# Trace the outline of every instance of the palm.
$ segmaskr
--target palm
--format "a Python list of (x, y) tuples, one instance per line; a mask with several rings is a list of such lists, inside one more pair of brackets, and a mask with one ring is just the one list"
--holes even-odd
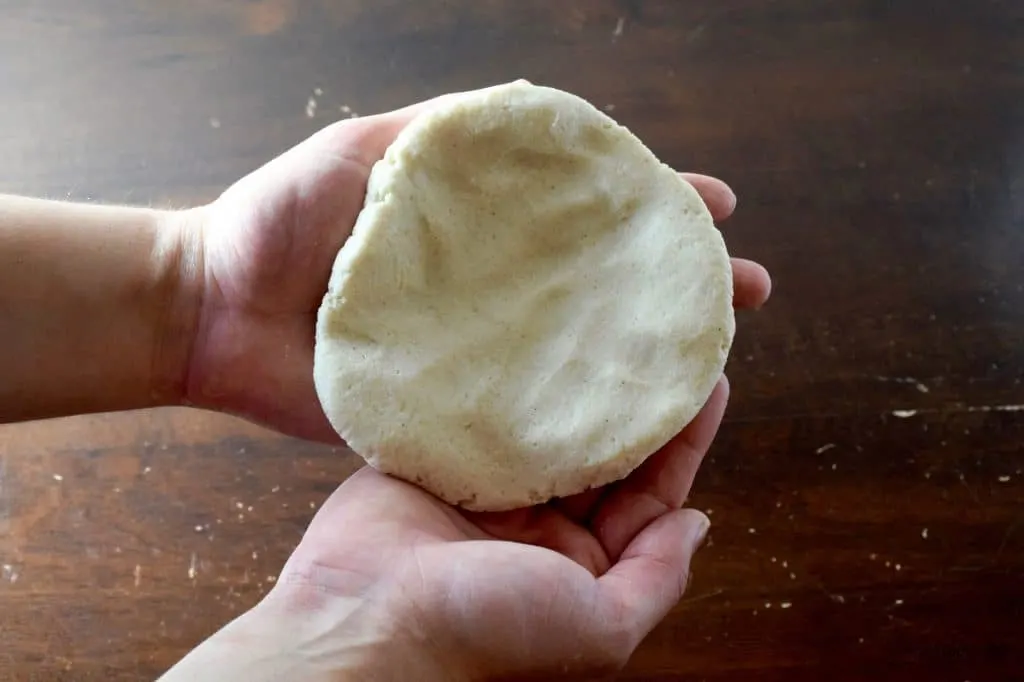
[(354, 156), (338, 152), (348, 147), (345, 127), (337, 126), (327, 129), (232, 186), (209, 209), (205, 246), (206, 287), (200, 343), (189, 381), (190, 399), (197, 404), (210, 404), (305, 438), (324, 440), (337, 440), (319, 408), (312, 381), (312, 359), (316, 312), (325, 291), (335, 256), (347, 237), (361, 206), (370, 164)]
[[(344, 596), (369, 593), (379, 584), (400, 584), (403, 618), (418, 618), (424, 631), (450, 634), (481, 659), (504, 668), (522, 659), (536, 663), (559, 660), (566, 642), (553, 649), (551, 632), (572, 633), (586, 632), (593, 598), (594, 576), (579, 561), (587, 561), (587, 556), (570, 557), (544, 547), (521, 543), (525, 532), (552, 545), (567, 544), (566, 530), (548, 526), (547, 506), (492, 516), (482, 525), (416, 487), (365, 468), (350, 478), (322, 508), (281, 576), (289, 586), (299, 582), (318, 591)], [(586, 660), (609, 655), (584, 640), (571, 643), (572, 650), (586, 655)], [(525, 517), (532, 517), (536, 523), (522, 523)], [(301, 567), (316, 567), (313, 573)]]
[[(727, 385), (722, 381), (699, 416), (681, 434), (623, 482), (575, 497), (512, 512), (468, 513), (456, 509), (412, 485), (365, 468), (350, 477), (322, 507), (282, 575), (283, 584), (312, 586), (315, 592), (348, 596), (365, 593), (380, 584), (398, 584), (407, 610), (431, 621), (421, 625), (432, 632), (450, 632), (483, 659), (515, 665), (518, 660), (558, 662), (568, 650), (580, 653), (582, 661), (607, 660), (610, 666), (627, 654), (665, 612), (658, 608), (639, 633), (625, 632), (610, 645), (606, 629), (619, 620), (613, 612), (594, 613), (609, 599), (601, 597), (608, 576), (629, 583), (629, 588), (644, 592), (668, 562), (661, 559), (646, 567), (644, 562), (664, 551), (665, 543), (674, 548), (700, 518), (699, 514), (679, 515), (701, 460), (717, 430), (727, 401)], [(678, 579), (669, 581), (668, 591), (683, 589)], [(667, 608), (675, 600), (661, 598)], [(673, 525), (657, 528), (666, 519)]]
[[(403, 618), (420, 618), (419, 626), (430, 633), (451, 633), (482, 659), (498, 665), (511, 651), (522, 660), (537, 662), (556, 659), (564, 651), (551, 649), (550, 627), (566, 633), (584, 632), (589, 611), (581, 606), (593, 602), (593, 574), (571, 558), (543, 547), (514, 542), (525, 528), (513, 515), (494, 516), (487, 529), (416, 487), (379, 474), (367, 467), (350, 478), (322, 508), (281, 576), (285, 586), (301, 585), (344, 597), (370, 592), (380, 584), (400, 585)], [(547, 618), (543, 631), (534, 625)], [(583, 653), (582, 642), (573, 647)]]

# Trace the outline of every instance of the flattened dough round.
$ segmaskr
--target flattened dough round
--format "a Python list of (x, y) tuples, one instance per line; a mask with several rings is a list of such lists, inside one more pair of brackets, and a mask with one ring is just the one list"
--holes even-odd
[(731, 267), (723, 241), (698, 193), (629, 132), (582, 99), (554, 89), (517, 83), (459, 96), (414, 119), (372, 170), (364, 206), (350, 238), (338, 254), (318, 318), (314, 380), (326, 416), (351, 448), (377, 469), (417, 484), (450, 503), (474, 510), (499, 510), (526, 506), (623, 479), (695, 417), (722, 373), (734, 332)]

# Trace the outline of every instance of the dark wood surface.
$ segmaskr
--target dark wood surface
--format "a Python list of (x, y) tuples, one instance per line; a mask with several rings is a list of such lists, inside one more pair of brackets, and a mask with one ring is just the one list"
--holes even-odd
[[(763, 313), (743, 316), (729, 370), (735, 394), (723, 432), (697, 482), (693, 503), (712, 515), (712, 543), (699, 557), (689, 596), (639, 650), (624, 680), (1012, 680), (1024, 675), (1024, 65), (1024, 5), (1016, 0), (732, 0), (476, 0), (472, 1), (186, 0), (140, 3), (123, 0), (0, 1), (0, 191), (85, 200), (184, 206), (211, 199), (228, 183), (350, 109), (366, 114), (441, 93), (522, 77), (574, 91), (613, 112), (670, 164), (720, 175), (736, 186), (741, 205), (726, 234), (732, 252), (762, 260), (775, 275), (775, 299)], [(151, 678), (264, 593), (318, 504), (356, 465), (350, 453), (283, 438), (228, 418), (180, 409), (4, 427), (0, 437), (0, 680), (131, 680)]]

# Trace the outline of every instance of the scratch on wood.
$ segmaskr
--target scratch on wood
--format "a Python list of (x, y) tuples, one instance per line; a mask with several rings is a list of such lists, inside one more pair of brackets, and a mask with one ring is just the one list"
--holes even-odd
[(976, 504), (980, 504), (980, 500), (977, 495), (975, 491), (968, 485), (962, 472), (958, 472), (958, 480), (964, 487), (968, 492)]
[(622, 35), (624, 31), (625, 25), (625, 17), (619, 17), (616, 24), (612, 34), (612, 43), (616, 42)]
[(718, 596), (726, 591), (722, 588), (718, 588), (707, 593), (682, 600), (679, 604), (689, 604)]
[(999, 563), (1006, 547), (1009, 541), (1024, 517), (1019, 517), (1010, 524), (1004, 534), (993, 561), (993, 566), (997, 566)]

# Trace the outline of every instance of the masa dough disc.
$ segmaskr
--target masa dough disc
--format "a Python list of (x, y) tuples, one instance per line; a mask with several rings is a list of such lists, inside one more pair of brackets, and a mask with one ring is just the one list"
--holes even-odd
[(696, 416), (723, 370), (734, 332), (731, 267), (724, 243), (697, 191), (650, 152), (636, 137), (582, 99), (558, 90), (518, 83), (462, 95), (413, 120), (371, 172), (365, 204), (350, 238), (338, 254), (318, 318), (314, 378), (325, 414), (350, 447), (375, 468), (419, 485), (448, 502), (474, 510), (500, 510), (530, 505), (622, 479)]

